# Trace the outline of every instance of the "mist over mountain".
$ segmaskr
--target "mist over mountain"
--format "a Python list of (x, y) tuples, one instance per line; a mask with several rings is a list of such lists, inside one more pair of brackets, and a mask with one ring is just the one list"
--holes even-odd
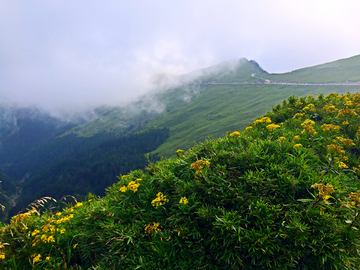
[(360, 57), (356, 56), (322, 65), (282, 74), (272, 74), (265, 71), (256, 61), (243, 58), (232, 61), (228, 61), (180, 76), (160, 76), (153, 83), (156, 88), (132, 102), (122, 106), (102, 106), (75, 114), (70, 111), (56, 117), (51, 113), (35, 107), (15, 107), (2, 105), (0, 109), (0, 173), (3, 172), (4, 198), (8, 210), (1, 215), (3, 220), (23, 209), (28, 204), (39, 197), (48, 195), (58, 199), (65, 195), (75, 195), (80, 198), (91, 192), (101, 195), (107, 187), (117, 180), (116, 176), (135, 169), (145, 169), (149, 161), (144, 156), (148, 154), (151, 161), (156, 161), (163, 156), (172, 157), (177, 149), (187, 149), (209, 137), (219, 137), (226, 133), (246, 126), (258, 116), (265, 113), (278, 103), (292, 95), (302, 96), (324, 94), (333, 92), (342, 93), (360, 91), (360, 85), (356, 77), (360, 70)]

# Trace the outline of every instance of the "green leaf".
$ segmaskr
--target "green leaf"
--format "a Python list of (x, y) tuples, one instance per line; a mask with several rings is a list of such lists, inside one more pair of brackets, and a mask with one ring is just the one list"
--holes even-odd
[(315, 201), (312, 199), (299, 199), (296, 201), (305, 202), (303, 203)]

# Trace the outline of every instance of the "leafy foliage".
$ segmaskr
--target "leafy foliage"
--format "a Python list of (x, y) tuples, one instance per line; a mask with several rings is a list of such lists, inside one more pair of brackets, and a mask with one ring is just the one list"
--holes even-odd
[(68, 206), (61, 212), (54, 213), (50, 211), (40, 215), (33, 211), (15, 216), (9, 225), (3, 225), (2, 229), (0, 254), (1, 264), (4, 269), (58, 269), (71, 267), (75, 269), (304, 269), (358, 269), (360, 265), (359, 256), (359, 221), (360, 201), (359, 182), (360, 125), (358, 116), (360, 112), (360, 94), (349, 94), (344, 95), (332, 94), (325, 96), (298, 98), (293, 96), (254, 122), (243, 131), (230, 133), (216, 140), (208, 140), (187, 151), (178, 150), (175, 158), (162, 160), (156, 163), (150, 163), (146, 172), (139, 170), (118, 177), (119, 181), (108, 188), (106, 196), (102, 198), (89, 194), (87, 200)]

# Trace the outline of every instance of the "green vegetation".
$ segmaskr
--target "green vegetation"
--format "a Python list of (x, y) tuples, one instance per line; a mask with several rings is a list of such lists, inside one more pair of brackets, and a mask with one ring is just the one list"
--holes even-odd
[(188, 104), (181, 107), (175, 110), (168, 112), (149, 122), (142, 130), (145, 131), (152, 128), (169, 128), (170, 134), (168, 140), (152, 152), (162, 156), (171, 157), (177, 149), (188, 149), (195, 143), (202, 142), (207, 138), (211, 136), (217, 138), (221, 136), (228, 131), (232, 132), (237, 129), (245, 127), (257, 117), (264, 114), (274, 106), (291, 95), (303, 96), (311, 94), (315, 96), (320, 93), (328, 94), (332, 92), (345, 93), (348, 91), (356, 92), (360, 87), (338, 86), (297, 86), (275, 85), (213, 85), (209, 86), (203, 86), (201, 93)]
[[(106, 188), (114, 183), (117, 175), (127, 173), (132, 170), (145, 168), (148, 163), (148, 161), (145, 155), (155, 149), (165, 141), (169, 132), (165, 129), (153, 130), (139, 135), (127, 136), (120, 138), (104, 140), (100, 144), (66, 159), (61, 159), (46, 170), (29, 178), (26, 182), (21, 185), (22, 192), (17, 204), (10, 212), (10, 216), (15, 215), (33, 201), (41, 197), (48, 196), (58, 199), (66, 195), (72, 195), (78, 198), (84, 198), (89, 192), (104, 196)], [(88, 140), (90, 142), (99, 136), (88, 138), (77, 138), (73, 142)], [(68, 141), (69, 136), (58, 139), (67, 141), (71, 146), (73, 141)], [(158, 160), (157, 156), (151, 155), (150, 160)], [(82, 146), (87, 146), (84, 142)], [(105, 139), (105, 136), (99, 138)], [(56, 153), (55, 148), (53, 153)]]
[(333, 83), (356, 82), (360, 82), (360, 55), (359, 55), (348, 58), (339, 60), (332, 62), (310, 67), (305, 68), (286, 73), (280, 74), (261, 74), (260, 76), (264, 78), (269, 79), (273, 81), (295, 82), (306, 83)]
[(47, 212), (40, 214), (34, 205), (25, 213), (15, 216), (9, 225), (1, 225), (0, 263), (3, 269), (340, 269), (359, 269), (360, 203), (359, 181), (360, 171), (360, 128), (359, 124), (360, 106), (360, 95), (348, 93), (343, 95), (334, 94), (299, 98), (292, 96), (240, 132), (236, 131), (216, 140), (208, 140), (187, 151), (176, 150), (177, 157), (149, 164), (146, 172), (138, 170), (118, 177), (119, 182), (108, 188), (106, 197), (101, 198), (89, 194), (85, 201), (69, 205), (60, 212)]

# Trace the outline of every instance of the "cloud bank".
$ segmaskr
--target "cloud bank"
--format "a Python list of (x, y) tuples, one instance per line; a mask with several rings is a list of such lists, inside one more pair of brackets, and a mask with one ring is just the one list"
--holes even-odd
[(360, 37), (357, 33), (360, 26), (357, 13), (360, 8), (360, 1), (286, 1), (282, 0), (268, 1), (220, 1), (190, 0), (178, 1), (93, 1), (77, 0), (48, 1), (42, 0), (33, 1), (5, 0), (0, 2), (0, 99), (4, 102), (40, 107), (53, 112), (59, 111), (74, 112), (102, 105), (123, 105), (156, 88), (157, 83), (167, 76), (180, 75), (224, 61), (243, 57), (256, 60), (267, 72), (283, 72), (331, 61), (359, 54)]

